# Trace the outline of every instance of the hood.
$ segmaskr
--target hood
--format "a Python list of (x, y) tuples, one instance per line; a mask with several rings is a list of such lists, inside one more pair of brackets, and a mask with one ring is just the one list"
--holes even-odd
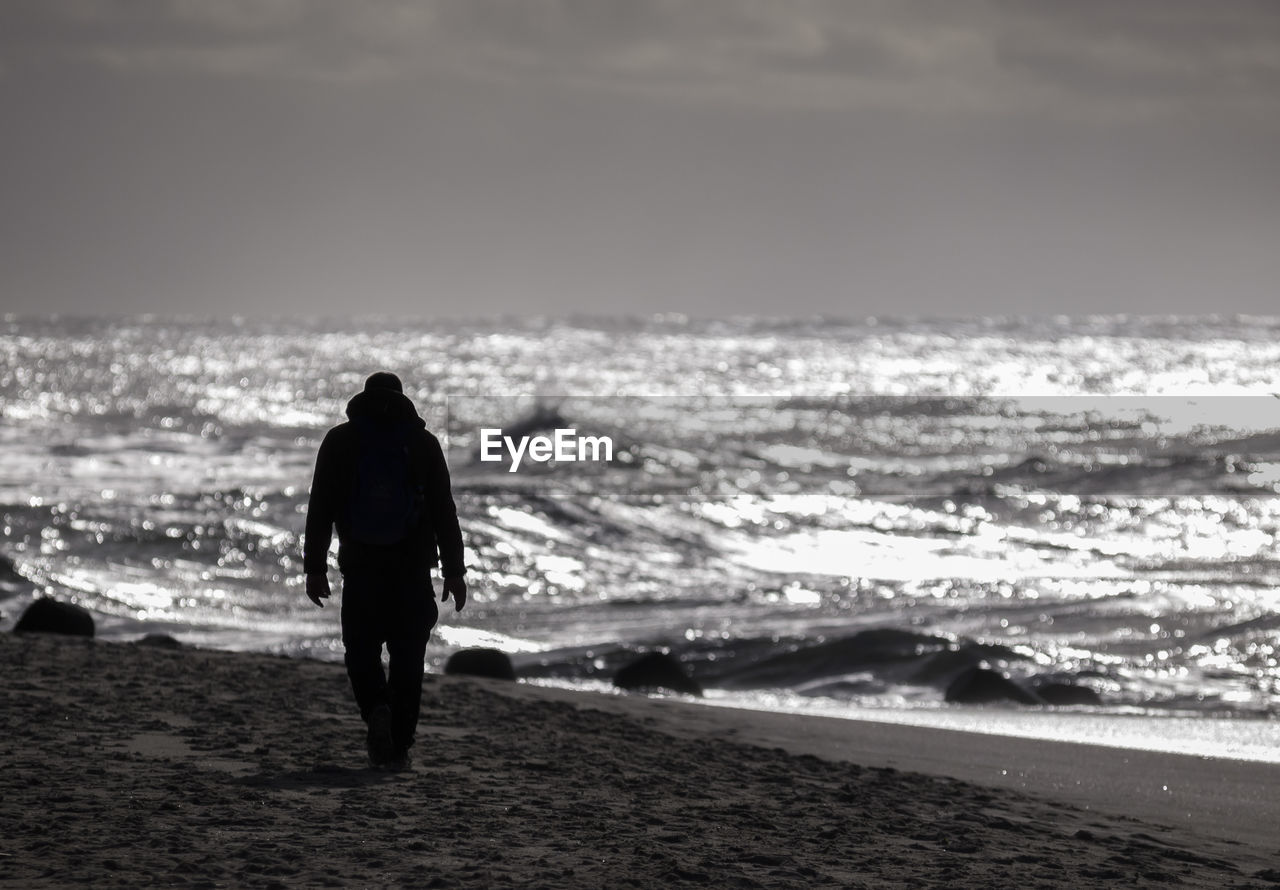
[(354, 396), (347, 404), (346, 413), (350, 420), (367, 419), (378, 421), (414, 421), (417, 425), (425, 427), (425, 422), (419, 416), (411, 400), (402, 394), (390, 389), (378, 388), (363, 391)]

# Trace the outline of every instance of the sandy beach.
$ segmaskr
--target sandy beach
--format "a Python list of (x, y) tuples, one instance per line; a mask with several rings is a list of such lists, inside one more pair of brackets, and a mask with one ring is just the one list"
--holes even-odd
[(430, 675), (413, 769), (395, 774), (365, 767), (360, 723), (341, 666), (299, 659), (0, 634), (4, 731), (0, 749), (0, 885), (16, 887), (93, 886), (755, 887), (1280, 887), (1280, 767), (819, 718), (797, 717)]

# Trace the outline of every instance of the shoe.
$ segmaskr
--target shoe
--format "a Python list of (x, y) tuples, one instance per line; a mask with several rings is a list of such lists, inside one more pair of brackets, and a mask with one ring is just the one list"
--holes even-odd
[(412, 759), (407, 749), (397, 747), (388, 761), (384, 764), (384, 768), (393, 771), (400, 771), (409, 770), (412, 766)]
[(395, 749), (391, 732), (391, 715), (389, 707), (385, 704), (375, 707), (369, 716), (368, 721), (367, 748), (370, 765), (376, 767), (384, 766), (394, 757)]

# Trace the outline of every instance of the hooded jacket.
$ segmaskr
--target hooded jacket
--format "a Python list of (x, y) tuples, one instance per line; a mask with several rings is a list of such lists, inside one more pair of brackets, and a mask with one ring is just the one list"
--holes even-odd
[[(344, 574), (364, 568), (428, 568), (440, 565), (446, 578), (461, 577), (465, 571), (463, 542), (451, 490), (449, 471), (438, 439), (428, 431), (409, 397), (390, 389), (377, 388), (364, 390), (349, 401), (346, 411), (349, 421), (328, 430), (319, 449), (308, 503), (304, 547), (304, 570), (307, 574), (326, 572), (328, 552), (336, 526), (339, 541), (338, 564)], [(356, 469), (358, 436), (356, 422), (409, 423), (413, 429), (410, 442), (410, 457), (415, 478), (422, 480), (426, 492), (421, 522), (405, 541), (387, 546), (370, 545), (353, 539), (347, 527), (346, 504), (353, 486)]]

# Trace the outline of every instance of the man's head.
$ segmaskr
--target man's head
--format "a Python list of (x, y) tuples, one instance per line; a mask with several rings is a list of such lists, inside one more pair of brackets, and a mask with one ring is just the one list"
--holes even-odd
[(379, 371), (368, 377), (365, 383), (364, 391), (379, 390), (389, 390), (403, 394), (403, 389), (401, 381), (395, 374), (384, 371)]

